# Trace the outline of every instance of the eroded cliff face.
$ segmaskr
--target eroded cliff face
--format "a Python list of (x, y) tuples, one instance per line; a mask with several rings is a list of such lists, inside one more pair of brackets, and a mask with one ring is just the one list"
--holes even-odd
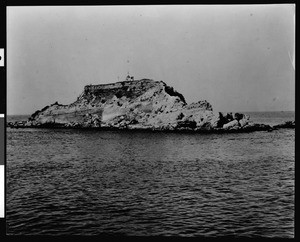
[(206, 101), (200, 101), (196, 103), (187, 104), (184, 96), (162, 81), (155, 81), (148, 79), (141, 80), (127, 81), (104, 85), (90, 86), (86, 86), (81, 94), (74, 103), (67, 105), (58, 104), (57, 102), (40, 110), (35, 112), (23, 126), (28, 127), (68, 127), (93, 128), (143, 129), (164, 130), (234, 130), (259, 128), (258, 126), (250, 122), (248, 116), (237, 113), (214, 113), (211, 105)]

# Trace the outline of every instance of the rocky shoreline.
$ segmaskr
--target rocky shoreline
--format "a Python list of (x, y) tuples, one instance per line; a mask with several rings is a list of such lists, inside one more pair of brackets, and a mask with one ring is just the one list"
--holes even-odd
[(10, 128), (39, 128), (62, 129), (82, 129), (105, 130), (125, 130), (179, 132), (216, 133), (248, 132), (259, 131), (270, 131), (281, 128), (295, 128), (295, 121), (290, 121), (273, 126), (262, 124), (253, 123), (248, 115), (240, 113), (230, 113), (214, 112), (211, 105), (205, 100), (189, 104), (186, 103), (184, 96), (162, 81), (154, 81), (149, 79), (135, 80), (127, 77), (126, 81), (109, 84), (95, 85), (87, 85), (76, 101), (68, 105), (63, 105), (56, 102), (33, 113), (27, 121), (9, 122), (5, 125)]
[(191, 133), (189, 132), (198, 133), (244, 133), (258, 131), (266, 131), (270, 132), (274, 130), (283, 129), (295, 129), (295, 121), (288, 121), (284, 123), (272, 126), (264, 124), (255, 124), (247, 126), (248, 127), (229, 129), (218, 128), (212, 129), (203, 129), (181, 128), (168, 129), (162, 128), (130, 128), (121, 127), (123, 128), (113, 127), (84, 127), (78, 124), (68, 125), (43, 124), (34, 126), (32, 125), (27, 125), (27, 121), (20, 121), (18, 122), (8, 122), (6, 126), (7, 127), (15, 129), (23, 128), (24, 129), (28, 128), (45, 129), (76, 129), (93, 130), (112, 131), (116, 131), (121, 130), (130, 131), (163, 132), (177, 132)]
[(288, 128), (293, 128), (291, 129), (295, 128), (295, 121), (287, 121), (281, 124), (275, 125), (271, 128), (275, 129)]

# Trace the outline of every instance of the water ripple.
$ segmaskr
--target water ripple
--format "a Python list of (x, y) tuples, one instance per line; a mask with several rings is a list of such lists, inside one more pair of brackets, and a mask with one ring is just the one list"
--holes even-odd
[(250, 134), (206, 135), (150, 133), (136, 133), (111, 131), (99, 132), (68, 130), (37, 130), (33, 131), (29, 130), (10, 130), (7, 134), (7, 233), (16, 235), (20, 234), (57, 235), (85, 234), (96, 235), (136, 235), (197, 236), (274, 237), (285, 237), (289, 238), (294, 236), (294, 130), (282, 130), (275, 133), (257, 132)]

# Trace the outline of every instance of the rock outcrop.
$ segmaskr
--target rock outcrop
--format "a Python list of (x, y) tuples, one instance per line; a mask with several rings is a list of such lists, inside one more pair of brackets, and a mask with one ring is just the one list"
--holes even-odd
[(195, 103), (187, 104), (185, 100), (184, 96), (162, 81), (155, 81), (148, 79), (133, 80), (101, 85), (87, 85), (76, 101), (68, 105), (63, 105), (56, 102), (37, 111), (26, 121), (15, 123), (8, 123), (9, 127), (17, 128), (22, 127), (71, 128), (88, 128), (111, 129), (144, 129), (169, 131), (230, 132), (244, 132), (260, 130), (269, 130), (273, 129), (269, 125), (259, 124), (255, 124), (251, 122), (249, 116), (239, 113), (228, 113), (214, 112), (211, 105), (205, 100)]
[(295, 128), (295, 121), (287, 121), (281, 124), (275, 125), (273, 127), (274, 129), (285, 128)]

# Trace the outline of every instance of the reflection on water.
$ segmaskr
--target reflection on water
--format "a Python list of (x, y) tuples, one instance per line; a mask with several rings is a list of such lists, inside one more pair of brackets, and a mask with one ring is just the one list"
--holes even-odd
[(63, 130), (7, 129), (7, 234), (77, 234), (152, 235), (197, 236), (218, 236), (231, 235), (236, 236), (293, 237), (294, 233), (294, 130), (280, 130), (272, 132), (257, 132), (246, 134), (212, 134), (208, 135), (137, 132)]

